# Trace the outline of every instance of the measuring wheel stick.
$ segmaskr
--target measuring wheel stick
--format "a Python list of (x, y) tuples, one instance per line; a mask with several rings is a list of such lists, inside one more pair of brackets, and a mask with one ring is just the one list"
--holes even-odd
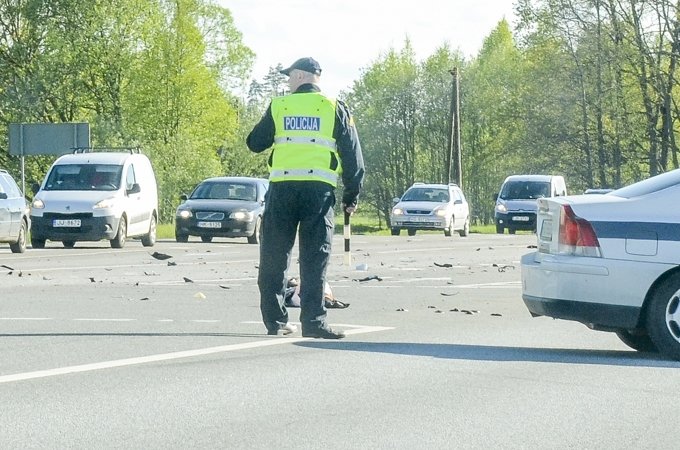
[(350, 237), (351, 233), (350, 220), (350, 213), (344, 211), (344, 225), (343, 229), (344, 233), (344, 245), (345, 265), (350, 266), (352, 262), (350, 246)]

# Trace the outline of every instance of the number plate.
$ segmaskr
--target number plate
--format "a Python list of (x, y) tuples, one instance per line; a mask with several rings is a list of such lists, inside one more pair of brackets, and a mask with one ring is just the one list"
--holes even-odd
[(527, 216), (513, 216), (512, 219), (512, 221), (518, 221), (525, 222), (529, 222), (530, 218)]
[(219, 222), (211, 222), (202, 221), (197, 223), (198, 228), (221, 228), (221, 223)]
[(552, 221), (550, 220), (544, 220), (542, 223), (540, 235), (540, 239), (543, 241), (552, 241)]
[(53, 227), (80, 227), (81, 225), (81, 220), (79, 219), (56, 219), (54, 220), (53, 221)]

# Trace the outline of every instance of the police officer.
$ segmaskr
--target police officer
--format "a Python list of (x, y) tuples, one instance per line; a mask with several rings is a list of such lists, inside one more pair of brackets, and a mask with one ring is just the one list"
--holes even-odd
[(291, 94), (273, 98), (262, 118), (247, 137), (247, 145), (252, 152), (259, 153), (273, 146), (269, 157), (270, 183), (263, 219), (258, 282), (261, 297), (260, 304), (263, 321), (270, 335), (294, 333), (298, 328), (290, 323), (284, 300), (288, 269), (295, 240), (299, 230), (300, 297), (302, 336), (338, 340), (346, 335), (341, 331), (332, 329), (327, 322), (327, 313), (324, 303), (324, 287), (334, 228), (335, 186), (340, 175), (343, 182), (342, 210), (350, 214), (355, 211), (364, 176), (364, 163), (357, 132), (347, 106), (340, 101), (323, 95), (319, 87), (321, 68), (318, 62), (309, 56), (298, 60), (281, 72), (289, 77), (288, 82)]

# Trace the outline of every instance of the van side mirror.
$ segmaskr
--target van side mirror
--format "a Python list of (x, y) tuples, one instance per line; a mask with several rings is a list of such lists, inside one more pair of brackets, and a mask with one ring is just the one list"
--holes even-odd
[(36, 183), (34, 183), (31, 185), (31, 189), (34, 195), (40, 190), (40, 184)]
[(181, 201), (185, 201), (189, 199), (188, 198), (187, 194), (181, 194), (179, 198), (180, 198)]
[(0, 200), (6, 199), (8, 198), (8, 194), (4, 192), (0, 192)]
[(140, 192), (141, 190), (140, 186), (138, 183), (134, 183), (131, 188), (126, 191), (128, 195), (129, 194), (135, 194)]
[(492, 196), (492, 199), (495, 201), (497, 201), (498, 197), (498, 193), (494, 193)]

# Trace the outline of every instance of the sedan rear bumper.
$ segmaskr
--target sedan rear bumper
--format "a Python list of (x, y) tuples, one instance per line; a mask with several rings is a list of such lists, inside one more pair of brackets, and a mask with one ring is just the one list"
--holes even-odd
[(663, 270), (659, 273), (660, 268), (658, 264), (651, 265), (599, 258), (575, 257), (540, 254), (535, 252), (524, 255), (521, 260), (522, 290), (522, 298), (530, 313), (535, 316), (544, 316), (577, 321), (596, 329), (632, 329), (637, 328), (644, 300), (650, 287)]

